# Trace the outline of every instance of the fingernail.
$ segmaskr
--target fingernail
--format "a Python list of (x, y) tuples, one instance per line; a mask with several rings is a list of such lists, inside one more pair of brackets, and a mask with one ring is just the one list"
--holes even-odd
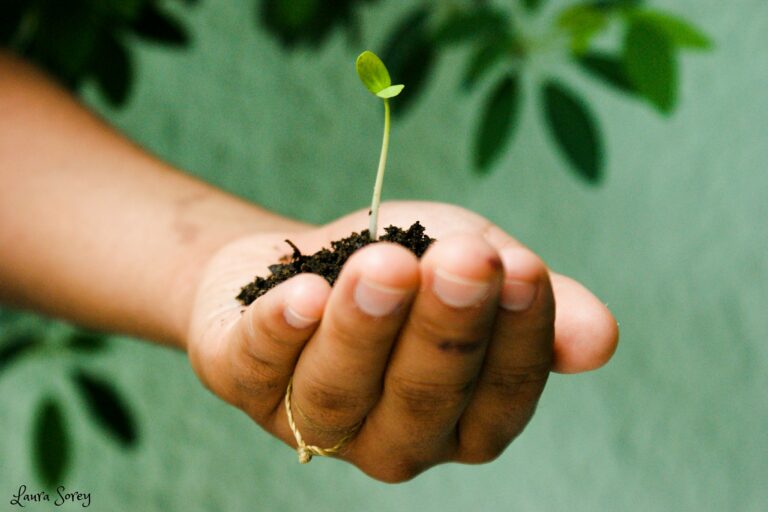
[(533, 284), (527, 282), (516, 280), (507, 280), (503, 287), (500, 300), (500, 305), (505, 309), (516, 312), (520, 312), (528, 309), (532, 304), (538, 288)]
[(406, 294), (406, 290), (394, 288), (371, 282), (362, 277), (357, 284), (354, 293), (354, 299), (359, 308), (367, 314), (376, 317), (381, 317), (391, 313), (404, 301)]
[(308, 327), (320, 320), (302, 315), (294, 310), (290, 305), (286, 305), (284, 309), (284, 317), (287, 323), (293, 327), (297, 329), (303, 329)]
[(461, 277), (441, 269), (436, 269), (433, 285), (433, 291), (441, 301), (450, 306), (458, 308), (463, 308), (475, 305), (487, 297), (491, 283)]

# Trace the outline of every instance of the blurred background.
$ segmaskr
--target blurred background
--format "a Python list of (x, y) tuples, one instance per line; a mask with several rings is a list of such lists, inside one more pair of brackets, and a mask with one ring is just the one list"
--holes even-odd
[(354, 74), (354, 59), (364, 48), (378, 52), (406, 91), (396, 99), (385, 198), (434, 200), (458, 204), (483, 214), (531, 246), (556, 270), (579, 279), (605, 301), (620, 321), (622, 337), (618, 352), (603, 370), (579, 376), (553, 375), (529, 427), (496, 462), (482, 466), (443, 465), (397, 487), (375, 482), (345, 463), (325, 459), (300, 467), (293, 452), (201, 387), (183, 354), (127, 338), (93, 333), (27, 313), (0, 308), (0, 495), (7, 501), (22, 483), (33, 489), (59, 484), (93, 493), (91, 509), (115, 511), (301, 510), (430, 511), (499, 510), (765, 510), (768, 505), (768, 179), (768, 58), (768, 3), (758, 0), (724, 3), (713, 0), (521, 0), (517, 1), (227, 0), (7, 0), (0, 15), (0, 43), (40, 64), (130, 138), (176, 166), (282, 214), (318, 224), (367, 206), (380, 144), (381, 111)]

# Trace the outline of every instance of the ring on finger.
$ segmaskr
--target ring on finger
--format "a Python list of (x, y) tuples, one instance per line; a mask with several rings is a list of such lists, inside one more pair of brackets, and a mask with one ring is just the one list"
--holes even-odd
[[(333, 446), (329, 448), (323, 448), (313, 445), (308, 445), (304, 440), (294, 421), (291, 404), (293, 377), (291, 377), (286, 390), (284, 402), (289, 425), (294, 435), (297, 445), (297, 451), (300, 463), (305, 464), (310, 462), (313, 456), (331, 456), (336, 454), (355, 436), (362, 425), (362, 420), (346, 432), (338, 442)], [(302, 417), (306, 418), (302, 412)]]

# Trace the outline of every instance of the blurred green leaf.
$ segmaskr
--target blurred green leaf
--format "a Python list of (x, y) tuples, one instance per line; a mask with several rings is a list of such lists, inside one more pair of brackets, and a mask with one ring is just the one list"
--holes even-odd
[(535, 11), (539, 9), (543, 3), (544, 0), (522, 0), (522, 2), (526, 9), (530, 11)]
[(107, 338), (106, 334), (79, 329), (78, 329), (69, 336), (66, 340), (66, 346), (72, 350), (87, 353), (91, 353), (101, 351), (105, 349), (107, 345)]
[(11, 337), (0, 346), (0, 372), (17, 361), (37, 346), (41, 344), (40, 340), (34, 336), (28, 333), (22, 333)]
[(691, 24), (681, 18), (657, 11), (644, 10), (635, 15), (635, 18), (644, 21), (653, 25), (665, 32), (675, 46), (685, 48), (703, 50), (712, 48), (712, 43), (708, 36)]
[(593, 0), (589, 4), (597, 8), (608, 10), (619, 8), (630, 8), (635, 7), (643, 3), (644, 0)]
[(155, 3), (147, 3), (140, 13), (138, 18), (132, 26), (134, 32), (141, 37), (150, 41), (162, 44), (176, 46), (187, 45), (189, 38), (185, 28), (169, 15), (159, 9)]
[(573, 52), (577, 54), (583, 53), (588, 49), (592, 39), (597, 33), (606, 27), (608, 19), (606, 11), (589, 4), (577, 4), (563, 10), (557, 18), (557, 25), (569, 35), (571, 39), (570, 45)]
[(542, 88), (547, 125), (556, 142), (574, 169), (580, 177), (591, 183), (597, 183), (602, 177), (602, 145), (600, 135), (593, 117), (584, 103), (573, 93), (557, 82), (549, 81)]
[(39, 478), (49, 489), (61, 483), (69, 466), (71, 453), (71, 441), (64, 418), (63, 413), (55, 399), (49, 397), (43, 400), (38, 408), (33, 429), (33, 463)]
[(138, 437), (137, 429), (132, 412), (116, 388), (110, 383), (98, 377), (91, 375), (80, 369), (73, 376), (76, 386), (84, 400), (91, 415), (100, 427), (125, 446), (129, 447), (136, 444)]
[(497, 9), (487, 6), (482, 6), (466, 9), (455, 9), (436, 29), (433, 36), (435, 42), (442, 45), (447, 45), (466, 42), (484, 38), (491, 39), (507, 36), (510, 32), (511, 22), (507, 14)]
[(661, 113), (668, 113), (672, 111), (676, 102), (677, 84), (677, 72), (674, 48), (666, 32), (654, 24), (644, 20), (638, 19), (631, 22), (624, 40), (623, 58), (627, 75), (636, 90), (656, 107)]
[(101, 17), (105, 20), (115, 21), (119, 23), (123, 23), (128, 21), (132, 21), (136, 19), (147, 2), (147, 1), (156, 2), (159, 0), (98, 0), (87, 2), (89, 7)]
[(504, 40), (500, 41), (489, 41), (479, 46), (469, 58), (468, 64), (463, 72), (462, 85), (467, 90), (473, 88), (477, 82), (497, 65), (498, 63), (503, 61), (505, 57), (509, 56), (508, 46)]
[(576, 61), (585, 71), (607, 84), (624, 92), (632, 94), (636, 93), (625, 71), (623, 62), (617, 56), (594, 52), (590, 52), (577, 58)]
[(45, 2), (40, 4), (35, 18), (36, 24), (24, 51), (24, 55), (55, 74), (69, 87), (75, 87), (89, 67), (96, 52), (100, 29), (98, 16), (85, 5), (80, 3), (60, 2)]
[(317, 13), (321, 6), (320, 0), (291, 0), (289, 1), (283, 1), (275, 2), (277, 13), (286, 26), (294, 28), (298, 28), (309, 22)]
[(396, 77), (398, 82), (407, 84), (409, 92), (398, 99), (397, 108), (392, 111), (394, 116), (403, 115), (423, 91), (434, 66), (436, 58), (436, 49), (428, 31), (427, 23), (429, 11), (424, 8), (419, 8), (409, 14), (398, 23), (388, 36), (382, 54), (382, 60), (386, 62), (391, 75)]
[(91, 72), (105, 98), (114, 106), (118, 107), (125, 104), (132, 88), (134, 75), (131, 57), (123, 44), (112, 37), (108, 37), (103, 42), (95, 58)]
[(28, 11), (26, 2), (21, 0), (8, 0), (3, 7), (3, 13), (0, 17), (0, 44), (5, 45), (9, 45), (13, 42), (22, 22), (23, 18)]
[(501, 79), (487, 98), (476, 134), (474, 155), (476, 168), (482, 172), (488, 170), (491, 165), (498, 157), (513, 135), (518, 116), (520, 103), (520, 82), (518, 74), (509, 74)]
[(334, 0), (334, 2), (322, 2), (318, 0), (259, 0), (260, 5), (259, 12), (260, 20), (270, 32), (276, 36), (284, 46), (289, 47), (299, 44), (318, 46), (337, 26), (343, 26), (350, 30), (354, 29), (357, 7), (365, 3), (371, 3), (376, 0)]

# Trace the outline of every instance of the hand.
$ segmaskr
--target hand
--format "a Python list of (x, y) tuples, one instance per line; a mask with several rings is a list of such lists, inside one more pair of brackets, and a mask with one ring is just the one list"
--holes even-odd
[(598, 368), (612, 356), (618, 335), (615, 319), (595, 297), (576, 282), (548, 271), (538, 257), (489, 221), (467, 210), (439, 203), (395, 202), (382, 205), (381, 226), (392, 224), (406, 228), (418, 219), (437, 241), (420, 260), (398, 245), (382, 243), (363, 248), (349, 259), (333, 289), (318, 275), (302, 274), (286, 281), (244, 309), (235, 299), (241, 287), (258, 275), (267, 275), (267, 267), (291, 251), (284, 240), (289, 237), (306, 255), (367, 226), (367, 211), (359, 211), (327, 225), (301, 232), (262, 234), (244, 238), (227, 245), (212, 258), (200, 283), (191, 323), (188, 346), (191, 362), (203, 382), (217, 395), (248, 413), (259, 425), (292, 446), (297, 446), (288, 424), (284, 402), (286, 388), (293, 375), (292, 412), (306, 443), (328, 448), (348, 433), (360, 428), (338, 456), (377, 479), (392, 483), (407, 480), (433, 465), (448, 461), (475, 463), (491, 461), (520, 433), (531, 417), (550, 371), (577, 372)]

